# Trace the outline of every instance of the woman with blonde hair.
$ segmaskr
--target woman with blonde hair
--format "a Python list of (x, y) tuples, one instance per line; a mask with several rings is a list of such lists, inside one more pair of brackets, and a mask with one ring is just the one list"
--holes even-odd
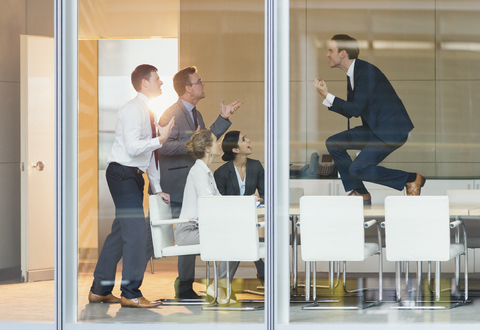
[[(186, 150), (197, 160), (188, 173), (185, 188), (180, 219), (187, 219), (198, 220), (198, 198), (202, 196), (211, 196), (220, 195), (216, 185), (212, 171), (208, 167), (212, 162), (214, 158), (222, 154), (221, 146), (215, 135), (209, 130), (205, 129), (195, 133), (185, 145)], [(187, 223), (178, 224), (174, 231), (175, 240), (178, 245), (186, 245), (199, 244), (199, 231), (194, 221)], [(195, 266), (194, 262), (183, 263), (178, 262), (178, 279), (184, 283), (188, 283), (192, 286), (195, 276)], [(219, 297), (219, 302), (226, 302), (226, 295), (224, 291), (220, 290)], [(213, 285), (206, 290), (208, 295), (213, 296)], [(193, 286), (190, 290), (194, 293)]]

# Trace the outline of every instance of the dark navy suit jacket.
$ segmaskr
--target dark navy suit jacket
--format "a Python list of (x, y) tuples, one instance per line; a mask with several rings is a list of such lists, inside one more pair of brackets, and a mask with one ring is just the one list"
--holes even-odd
[[(240, 189), (234, 166), (233, 161), (229, 161), (217, 169), (214, 174), (217, 187), (221, 195), (240, 195)], [(258, 189), (259, 194), (262, 199), (264, 198), (264, 169), (260, 161), (247, 158), (246, 170), (245, 195), (253, 195), (256, 191)]]
[(361, 117), (363, 125), (368, 125), (375, 135), (383, 141), (389, 144), (397, 143), (406, 137), (414, 127), (401, 100), (384, 74), (375, 66), (360, 59), (356, 59), (354, 69), (354, 89), (346, 101), (336, 97), (332, 105), (329, 109), (342, 115), (348, 118), (355, 117)]

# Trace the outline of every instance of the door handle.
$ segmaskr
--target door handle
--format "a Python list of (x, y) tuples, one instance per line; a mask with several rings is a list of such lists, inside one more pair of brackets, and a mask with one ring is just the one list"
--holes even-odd
[(45, 165), (42, 161), (38, 161), (36, 164), (32, 163), (31, 162), (32, 169), (36, 169), (38, 171), (43, 171), (45, 166)]

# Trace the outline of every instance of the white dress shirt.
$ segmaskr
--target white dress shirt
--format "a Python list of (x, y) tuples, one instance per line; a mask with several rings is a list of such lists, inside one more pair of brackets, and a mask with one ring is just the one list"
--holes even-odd
[[(352, 63), (347, 71), (347, 76), (349, 77), (352, 90), (353, 92), (354, 88), (354, 67), (356, 60), (356, 58)], [(328, 107), (331, 107), (333, 104), (335, 97), (335, 96), (330, 93), (328, 93), (322, 104), (323, 104)]]
[(236, 166), (234, 166), (237, 178), (240, 191), (240, 195), (243, 196), (245, 193), (245, 189), (246, 189), (245, 185), (246, 179), (246, 173), (244, 178), (242, 181), (240, 174), (237, 169)]
[(191, 118), (193, 122), (195, 122), (194, 117), (192, 111), (195, 107), (194, 105), (180, 98), (180, 99), (189, 113)]
[[(222, 195), (218, 191), (212, 171), (209, 168), (204, 161), (197, 159), (195, 163), (190, 170), (188, 174), (184, 191), (184, 194), (180, 219), (191, 219), (198, 220), (198, 198), (202, 196), (218, 196)], [(194, 225), (192, 224), (179, 224), (176, 228), (187, 225)]]
[(123, 106), (118, 112), (118, 117), (115, 132), (115, 140), (110, 155), (108, 156), (107, 163), (115, 162), (124, 166), (131, 167), (137, 167), (144, 172), (148, 171), (149, 179), (152, 171), (158, 172), (155, 176), (157, 181), (153, 187), (154, 193), (161, 192), (159, 171), (156, 167), (153, 155), (153, 151), (162, 147), (158, 138), (152, 138), (152, 133), (149, 110), (147, 104), (149, 100), (144, 94), (138, 93), (136, 97)]

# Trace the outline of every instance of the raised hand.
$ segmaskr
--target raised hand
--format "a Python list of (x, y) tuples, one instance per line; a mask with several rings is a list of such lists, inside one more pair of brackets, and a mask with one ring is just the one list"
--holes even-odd
[(166, 126), (162, 126), (164, 127), (158, 125), (157, 128), (159, 135), (159, 142), (162, 144), (167, 140), (171, 133), (173, 127), (175, 123), (175, 117), (172, 117), (168, 124)]
[(317, 77), (313, 83), (314, 86), (319, 94), (321, 94), (325, 99), (328, 94), (328, 89), (326, 84), (321, 78)]
[(221, 104), (221, 116), (226, 119), (227, 119), (232, 115), (233, 115), (235, 111), (239, 109), (240, 107), (244, 102), (242, 102), (239, 100), (237, 100), (227, 105), (224, 105), (224, 99), (222, 99)]

